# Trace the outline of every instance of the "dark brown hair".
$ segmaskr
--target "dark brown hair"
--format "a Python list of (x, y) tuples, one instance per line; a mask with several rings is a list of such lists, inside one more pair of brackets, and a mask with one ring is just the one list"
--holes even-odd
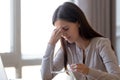
[[(92, 28), (89, 24), (84, 14), (80, 8), (78, 6), (71, 2), (66, 2), (64, 3), (58, 7), (55, 11), (53, 15), (52, 22), (54, 26), (55, 21), (59, 19), (65, 20), (71, 22), (76, 23), (77, 21), (80, 25), (79, 30), (79, 35), (83, 38), (89, 40), (90, 40), (95, 37), (102, 37), (102, 35), (101, 35), (92, 29)], [(66, 45), (67, 47), (66, 42), (62, 37), (61, 39), (61, 44), (64, 54), (64, 64), (65, 70), (67, 65), (67, 59), (68, 61), (67, 56)]]

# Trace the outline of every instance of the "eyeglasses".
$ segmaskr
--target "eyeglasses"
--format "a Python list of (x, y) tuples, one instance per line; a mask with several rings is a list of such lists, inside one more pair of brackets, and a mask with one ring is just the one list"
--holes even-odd
[[(74, 74), (70, 68), (70, 67), (69, 63), (67, 66), (68, 70), (57, 71), (53, 71), (52, 68), (52, 61), (53, 63), (52, 59), (54, 58), (51, 57), (50, 61), (51, 59), (50, 63), (51, 61), (50, 66), (50, 70), (52, 74), (67, 73), (71, 76), (72, 80), (77, 80)], [(70, 53), (71, 57), (72, 55), (73, 57), (71, 49), (68, 47), (68, 49)], [(82, 80), (86, 80), (86, 76), (82, 74), (83, 75)]]
[[(51, 61), (50, 66), (50, 72), (53, 74), (66, 73), (67, 73), (71, 76), (72, 80), (77, 80), (74, 75), (74, 74), (70, 68), (70, 67), (69, 63), (67, 66), (68, 70), (55, 71), (52, 70), (52, 66), (53, 58), (51, 57), (50, 61), (51, 59), (50, 63)], [(70, 50), (70, 49), (69, 48), (69, 50)], [(70, 52), (71, 54), (71, 51)]]
[(67, 67), (68, 67), (68, 70), (58, 71), (52, 71), (52, 66), (50, 66), (50, 70), (52, 74), (56, 74), (63, 73), (67, 73), (71, 76), (72, 80), (77, 80), (74, 75), (74, 74), (70, 68), (70, 67), (69, 63)]

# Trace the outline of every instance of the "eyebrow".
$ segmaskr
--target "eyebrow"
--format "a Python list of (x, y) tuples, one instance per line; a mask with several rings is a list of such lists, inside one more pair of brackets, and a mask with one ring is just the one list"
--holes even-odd
[(67, 25), (63, 25), (65, 26), (60, 26), (64, 28), (68, 27), (68, 25)]

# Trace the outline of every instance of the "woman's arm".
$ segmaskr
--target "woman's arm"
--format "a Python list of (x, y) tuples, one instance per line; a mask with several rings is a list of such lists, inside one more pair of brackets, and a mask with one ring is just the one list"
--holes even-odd
[(99, 46), (100, 54), (100, 55), (106, 68), (107, 72), (104, 72), (100, 70), (90, 69), (89, 70), (89, 75), (95, 78), (97, 78), (97, 80), (120, 80), (120, 69), (118, 63), (117, 58), (114, 51), (113, 50), (111, 46), (111, 44), (109, 40), (110, 39), (104, 39), (102, 40), (101, 40), (99, 44), (102, 44)]
[(50, 66), (52, 66), (52, 70), (55, 70), (60, 68), (61, 69), (60, 67), (62, 66), (61, 63), (63, 62), (60, 62), (64, 59), (59, 58), (62, 56), (60, 56), (62, 53), (62, 51), (60, 50), (56, 53), (59, 54), (59, 55), (55, 57), (54, 61), (53, 62), (54, 50), (55, 46), (58, 41), (61, 37), (62, 33), (63, 32), (62, 27), (56, 27), (58, 28), (54, 29), (50, 38), (46, 51), (44, 57), (43, 55), (41, 70), (42, 80), (51, 80), (52, 79), (54, 75), (50, 73), (52, 72), (49, 70), (51, 70)]
[[(41, 70), (42, 80), (52, 80), (52, 79), (56, 74), (55, 73), (51, 73), (51, 70), (53, 71), (58, 71), (62, 69), (63, 67), (63, 63), (64, 59), (62, 50), (60, 48), (56, 54), (56, 55), (53, 60), (54, 50), (54, 46), (50, 44), (48, 44), (45, 54), (43, 57), (41, 66)], [(50, 65), (52, 67), (51, 69), (50, 71)]]
[(51, 64), (50, 59), (51, 59), (54, 52), (54, 46), (53, 46), (49, 44), (48, 43), (47, 48), (45, 54), (42, 59), (41, 68), (41, 74), (42, 80), (51, 80), (53, 76), (52, 75), (50, 71), (50, 62)]

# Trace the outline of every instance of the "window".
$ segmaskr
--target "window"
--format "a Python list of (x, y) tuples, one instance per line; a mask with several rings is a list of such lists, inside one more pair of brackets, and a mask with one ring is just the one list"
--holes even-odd
[(8, 67), (10, 68), (5, 68), (6, 74), (8, 75), (8, 79), (14, 79), (16, 75), (15, 72), (15, 68), (13, 67)]
[[(120, 57), (120, 53), (119, 55), (120, 49), (120, 44), (119, 46), (120, 42), (120, 14), (119, 16), (120, 12), (120, 8), (119, 10), (120, 6), (120, 0), (116, 0), (116, 34), (117, 40), (116, 44), (117, 42), (116, 47), (117, 45), (116, 49), (117, 47), (117, 53), (119, 59)], [(120, 63), (120, 58), (119, 60), (119, 65)]]
[[(46, 0), (21, 0), (21, 48), (22, 58), (25, 59), (31, 59), (42, 58), (43, 55), (47, 45), (48, 41), (50, 37), (50, 35), (54, 27), (53, 28), (52, 21), (52, 16), (54, 11), (57, 7), (59, 5), (66, 1), (69, 1), (67, 0), (57, 0), (59, 1), (53, 0), (48, 0), (46, 3)], [(34, 76), (32, 76), (33, 74), (38, 73), (38, 75), (34, 75), (36, 76), (36, 80), (39, 80), (40, 74), (40, 67), (36, 66), (26, 66), (22, 68), (23, 77), (24, 79), (28, 79), (28, 74), (27, 76), (28, 72), (32, 69), (33, 70), (31, 74), (31, 79), (33, 78), (34, 80)]]
[[(36, 66), (25, 66), (22, 68), (22, 77), (24, 80), (40, 80), (41, 75), (40, 75), (40, 66), (39, 65), (38, 66), (36, 65)], [(30, 72), (28, 73), (28, 72)], [(30, 76), (28, 77), (28, 76)], [(29, 75), (28, 75), (29, 74)], [(34, 74), (35, 74), (35, 75)], [(34, 75), (34, 76), (33, 75)]]
[(57, 6), (66, 1), (69, 1), (67, 0), (57, 0), (59, 1), (53, 0), (48, 0), (46, 3), (46, 0), (21, 0), (21, 45), (22, 57), (23, 59), (38, 58), (42, 57), (44, 53), (46, 45), (47, 45), (47, 40), (48, 42), (51, 32), (52, 28), (54, 28), (52, 24), (52, 16), (54, 11)]
[[(3, 60), (5, 68), (6, 71), (9, 79), (19, 78), (23, 78), (27, 80), (33, 80), (33, 74), (36, 74), (36, 80), (41, 80), (40, 77), (40, 66), (42, 57), (44, 53), (45, 49), (47, 45), (47, 40), (48, 42), (51, 33), (54, 27), (53, 27), (51, 19), (54, 11), (57, 7), (59, 5), (66, 1), (71, 1), (69, 0), (27, 0), (0, 0), (0, 53), (5, 53), (1, 55), (1, 56)], [(29, 72), (31, 69), (33, 73), (30, 74)], [(5, 54), (7, 53), (12, 53), (10, 54)], [(31, 76), (31, 77), (28, 75), (29, 73)]]
[(10, 36), (11, 38), (10, 26), (11, 28), (10, 23), (10, 0), (0, 0), (0, 53), (4, 53), (8, 52), (6, 53), (10, 52), (10, 38), (11, 40)]

